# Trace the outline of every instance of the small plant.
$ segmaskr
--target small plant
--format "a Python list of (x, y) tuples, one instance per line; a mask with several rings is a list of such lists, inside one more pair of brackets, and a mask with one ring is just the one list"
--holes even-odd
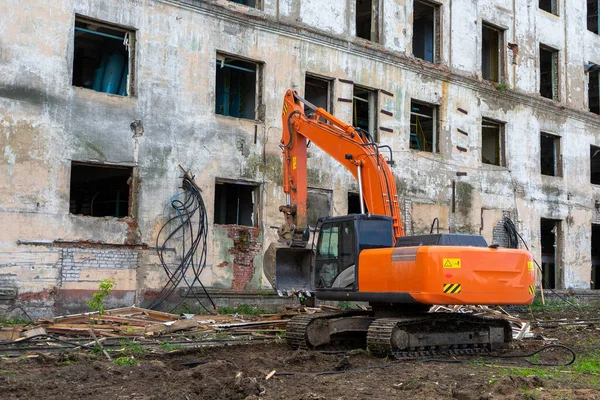
[(118, 365), (125, 366), (134, 366), (139, 365), (140, 361), (136, 359), (132, 356), (131, 357), (125, 356), (123, 357), (115, 358), (113, 362)]
[(32, 322), (28, 320), (23, 318), (17, 318), (11, 318), (1, 321), (0, 324), (1, 326), (14, 325), (24, 325), (29, 323)]
[(169, 352), (178, 350), (182, 350), (184, 347), (183, 345), (179, 344), (174, 344), (166, 342), (162, 342), (159, 344), (161, 348), (162, 349)]
[(338, 307), (343, 310), (347, 310), (352, 309), (352, 306), (350, 302), (346, 301), (339, 301), (338, 303)]
[(217, 332), (214, 336), (216, 340), (222, 340), (229, 339), (230, 337), (230, 335), (225, 332)]
[(105, 299), (110, 293), (116, 282), (110, 279), (105, 279), (99, 283), (99, 288), (100, 292), (92, 293), (92, 299), (85, 302), (93, 311), (97, 311), (100, 318), (105, 311), (104, 304)]
[(503, 83), (501, 83), (496, 86), (497, 91), (498, 90), (504, 90), (508, 89), (508, 88), (507, 84)]
[(140, 356), (144, 354), (144, 350), (140, 343), (133, 341), (125, 340), (121, 340), (120, 342), (119, 340), (119, 345), (123, 346), (123, 349), (121, 350), (122, 354), (125, 354), (131, 356)]
[(249, 304), (243, 303), (234, 308), (230, 307), (219, 307), (218, 311), (220, 315), (221, 314), (236, 314), (254, 316), (267, 313), (269, 313), (264, 310), (260, 309), (255, 306)]

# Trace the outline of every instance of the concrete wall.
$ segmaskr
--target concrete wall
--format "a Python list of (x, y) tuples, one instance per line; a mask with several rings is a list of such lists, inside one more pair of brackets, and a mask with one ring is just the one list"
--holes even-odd
[[(558, 17), (539, 10), (535, 1), (440, 1), (440, 64), (427, 63), (411, 56), (413, 0), (380, 0), (380, 41), (373, 43), (354, 37), (355, 3), (349, 0), (316, 1), (264, 0), (261, 9), (253, 9), (224, 0), (141, 0), (129, 3), (116, 0), (58, 0), (53, 2), (5, 0), (0, 5), (0, 170), (0, 289), (6, 289), (0, 303), (6, 313), (21, 303), (35, 316), (79, 310), (102, 278), (116, 279), (115, 300), (119, 304), (143, 303), (164, 285), (166, 278), (153, 249), (158, 229), (171, 214), (166, 206), (181, 184), (179, 164), (195, 173), (209, 216), (208, 265), (201, 277), (207, 286), (241, 291), (271, 288), (262, 268), (263, 253), (276, 238), (276, 227), (283, 221), (277, 207), (284, 203), (279, 145), (282, 97), (287, 88), (303, 89), (306, 72), (334, 79), (334, 114), (346, 122), (352, 119), (352, 104), (336, 100), (352, 97), (353, 83), (379, 90), (379, 107), (394, 115), (379, 114), (379, 141), (392, 147), (407, 232), (427, 232), (434, 216), (440, 216), (442, 229), (484, 234), (489, 241), (504, 211), (508, 211), (539, 260), (540, 218), (561, 219), (561, 287), (589, 288), (591, 265), (591, 221), (599, 218), (593, 202), (600, 197), (600, 188), (590, 184), (589, 145), (600, 146), (600, 119), (587, 111), (587, 78), (582, 69), (586, 62), (600, 63), (600, 37), (585, 30), (585, 0), (562, 1)], [(134, 96), (122, 97), (71, 86), (75, 14), (135, 30)], [(119, 219), (77, 216), (69, 213), (70, 161), (134, 166), (132, 217)], [(218, 51), (262, 62), (260, 120), (247, 120), (215, 115), (215, 58)], [(215, 181), (218, 177), (259, 184), (259, 224), (254, 228), (213, 225)], [(319, 150), (310, 148), (309, 186), (333, 190), (333, 214), (345, 214), (348, 191), (357, 191), (353, 178)], [(440, 153), (434, 154), (410, 150), (410, 98), (439, 105)], [(505, 88), (481, 79), (481, 26), (484, 21), (504, 29)], [(481, 118), (506, 122), (506, 168), (481, 163)], [(539, 97), (539, 43), (559, 49), (559, 101)], [(560, 136), (563, 177), (540, 175), (540, 130)], [(240, 232), (251, 239), (251, 251), (235, 252)]]

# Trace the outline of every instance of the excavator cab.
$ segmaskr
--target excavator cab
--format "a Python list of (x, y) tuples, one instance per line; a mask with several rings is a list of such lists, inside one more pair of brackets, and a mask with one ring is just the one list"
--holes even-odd
[(386, 216), (363, 214), (353, 214), (345, 216), (322, 218), (317, 227), (316, 249), (290, 247), (277, 249), (275, 255), (275, 264), (276, 286), (279, 291), (294, 291), (301, 290), (314, 292), (319, 298), (319, 292), (345, 291), (357, 291), (358, 261), (359, 253), (366, 249), (393, 247), (392, 219)]

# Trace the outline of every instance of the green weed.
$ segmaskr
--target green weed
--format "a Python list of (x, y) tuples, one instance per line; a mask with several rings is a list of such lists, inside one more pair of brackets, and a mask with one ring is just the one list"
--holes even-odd
[(86, 302), (92, 311), (97, 311), (100, 318), (105, 311), (104, 304), (105, 298), (109, 295), (116, 283), (114, 280), (109, 279), (105, 279), (99, 283), (99, 288), (100, 292), (96, 292), (92, 294), (92, 299)]
[(140, 343), (134, 341), (124, 340), (120, 340), (119, 343), (123, 348), (121, 352), (123, 354), (125, 354), (131, 356), (139, 356), (143, 355), (145, 351), (141, 345)]
[(140, 361), (132, 357), (120, 357), (115, 359), (114, 358), (113, 362), (118, 365), (125, 366), (134, 366), (139, 365)]
[(349, 310), (353, 308), (350, 302), (346, 301), (339, 301), (338, 303), (338, 307), (343, 310)]
[(160, 348), (164, 350), (169, 352), (178, 350), (182, 350), (184, 347), (183, 345), (179, 344), (174, 344), (166, 342), (162, 342), (158, 345), (160, 345)]
[(15, 325), (25, 325), (30, 323), (31, 321), (28, 320), (23, 318), (17, 318), (19, 317), (15, 318), (11, 318), (4, 320), (0, 321), (0, 325), (2, 326)]
[(254, 316), (261, 314), (269, 313), (267, 311), (260, 309), (255, 306), (246, 303), (242, 303), (236, 307), (219, 307), (218, 311), (220, 315), (221, 314), (230, 314), (228, 315), (236, 314)]

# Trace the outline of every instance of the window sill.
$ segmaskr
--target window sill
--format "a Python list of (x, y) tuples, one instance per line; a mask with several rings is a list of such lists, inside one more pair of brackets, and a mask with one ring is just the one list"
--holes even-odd
[(217, 119), (222, 119), (225, 121), (239, 121), (239, 122), (244, 124), (259, 125), (263, 125), (266, 123), (262, 120), (254, 119), (249, 119), (245, 118), (228, 116), (220, 114), (213, 114), (215, 115)]
[(437, 158), (441, 158), (441, 153), (439, 152), (432, 152), (420, 150), (413, 149), (409, 149), (411, 153), (411, 154), (420, 156), (423, 158), (433, 159)]
[(108, 99), (112, 101), (116, 101), (129, 102), (133, 101), (137, 98), (134, 96), (124, 96), (97, 91), (88, 88), (76, 86), (71, 86), (74, 94), (78, 96), (93, 98), (98, 100), (103, 99)]
[(484, 163), (482, 162), (481, 164), (482, 170), (499, 171), (510, 171), (510, 169), (506, 166), (492, 164)]
[(550, 175), (542, 174), (541, 172), (540, 176), (541, 174), (542, 179), (547, 179), (554, 180), (559, 179), (557, 180), (562, 180), (563, 176), (561, 175)]

